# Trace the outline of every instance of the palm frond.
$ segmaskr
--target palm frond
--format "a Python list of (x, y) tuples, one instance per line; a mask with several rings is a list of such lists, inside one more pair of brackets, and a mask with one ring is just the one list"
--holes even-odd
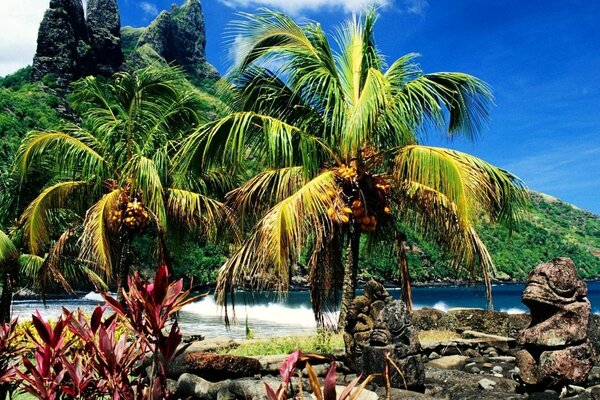
[(180, 175), (191, 168), (204, 169), (213, 165), (221, 165), (240, 166), (250, 152), (267, 166), (274, 168), (284, 167), (301, 164), (308, 170), (315, 170), (318, 166), (316, 162), (319, 158), (316, 153), (328, 150), (323, 142), (292, 125), (271, 116), (257, 114), (250, 112), (238, 112), (206, 125), (192, 133), (184, 142), (175, 159), (175, 171)]
[(0, 267), (1, 267), (16, 261), (19, 256), (19, 252), (11, 238), (7, 234), (0, 230)]
[(262, 171), (241, 186), (227, 194), (227, 202), (232, 205), (235, 210), (239, 212), (242, 217), (248, 212), (255, 214), (261, 214), (261, 210), (265, 212), (264, 207), (270, 207), (279, 202), (292, 195), (306, 183), (306, 179), (301, 166)]
[(30, 168), (38, 162), (42, 156), (53, 155), (60, 172), (73, 174), (74, 171), (83, 171), (88, 175), (103, 175), (103, 171), (108, 171), (111, 167), (101, 153), (103, 149), (96, 138), (87, 132), (73, 128), (70, 132), (53, 132), (33, 131), (28, 133), (19, 148), (16, 163), (17, 171), (21, 178), (25, 178)]
[(494, 272), (495, 268), (493, 261), (486, 247), (477, 234), (473, 225), (473, 221), (460, 214), (452, 201), (442, 193), (432, 188), (416, 182), (406, 182), (395, 193), (395, 200), (397, 207), (399, 221), (405, 226), (410, 226), (417, 232), (432, 240), (454, 259), (456, 266), (467, 269), (474, 280), (477, 267), (481, 269), (489, 303), (491, 306), (491, 283), (490, 279)]
[(329, 171), (321, 174), (307, 183), (293, 194), (277, 204), (256, 224), (251, 235), (242, 245), (242, 247), (220, 268), (217, 283), (216, 294), (219, 304), (226, 305), (228, 292), (240, 284), (247, 283), (259, 288), (270, 288), (284, 291), (288, 288), (290, 266), (298, 260), (301, 251), (308, 241), (331, 233), (335, 224), (327, 214), (328, 208), (340, 207), (342, 202), (338, 196), (330, 196), (338, 190), (334, 173)]
[(511, 228), (520, 217), (520, 211), (525, 204), (527, 196), (522, 182), (512, 175), (473, 156), (452, 150), (432, 147), (414, 145), (402, 148), (397, 155), (395, 163), (394, 177), (400, 182), (407, 181), (417, 182), (443, 194), (456, 208), (456, 213), (462, 216), (461, 220), (474, 218), (476, 212), (482, 211), (494, 221), (500, 221)]
[(110, 214), (114, 209), (121, 191), (120, 189), (116, 189), (106, 194), (87, 211), (83, 224), (84, 228), (79, 241), (81, 250), (78, 258), (103, 274), (106, 278), (110, 278), (112, 273), (112, 266), (111, 234), (108, 222), (110, 217)]
[(170, 217), (178, 224), (180, 224), (190, 229), (199, 229), (210, 239), (215, 239), (223, 231), (220, 228), (226, 227), (236, 233), (235, 220), (229, 208), (225, 205), (207, 196), (197, 193), (181, 189), (169, 189), (167, 193), (167, 211)]
[(40, 254), (45, 247), (49, 244), (50, 238), (50, 229), (48, 221), (49, 213), (57, 209), (69, 208), (73, 209), (81, 201), (75, 197), (89, 187), (89, 183), (85, 181), (67, 181), (57, 183), (47, 188), (31, 202), (20, 217), (19, 223), (23, 228), (23, 237), (29, 250), (33, 254)]
[(143, 196), (143, 200), (147, 206), (153, 213), (156, 217), (163, 231), (166, 231), (167, 224), (166, 217), (166, 212), (163, 198), (165, 193), (164, 193), (162, 181), (159, 170), (153, 160), (145, 157), (136, 155), (131, 160), (126, 169), (126, 176), (131, 179), (132, 188), (135, 192), (140, 191)]

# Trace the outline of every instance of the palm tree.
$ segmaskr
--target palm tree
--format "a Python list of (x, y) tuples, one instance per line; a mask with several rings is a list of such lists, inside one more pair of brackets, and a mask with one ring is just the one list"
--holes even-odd
[(198, 166), (204, 168), (215, 164), (242, 165), (249, 156), (263, 164), (265, 169), (228, 195), (228, 201), (243, 215), (260, 216), (248, 238), (220, 269), (217, 286), (217, 299), (226, 306), (228, 293), (241, 284), (250, 283), (260, 287), (287, 291), (291, 268), (302, 259), (306, 259), (310, 270), (311, 298), (317, 321), (325, 323), (323, 311), (336, 300), (336, 294), (342, 286), (341, 324), (355, 291), (361, 236), (396, 243), (403, 280), (403, 298), (410, 304), (410, 284), (402, 227), (411, 226), (435, 241), (453, 256), (457, 264), (473, 272), (480, 267), (488, 289), (493, 262), (474, 228), (474, 221), (481, 216), (512, 226), (525, 197), (521, 183), (511, 174), (470, 155), (447, 149), (421, 145), (418, 140), (425, 131), (437, 128), (451, 137), (462, 134), (475, 139), (487, 116), (492, 99), (490, 88), (478, 78), (462, 73), (440, 73), (424, 74), (415, 62), (416, 54), (408, 54), (387, 65), (375, 44), (373, 33), (376, 17), (372, 10), (360, 19), (354, 18), (337, 30), (337, 52), (318, 23), (309, 23), (301, 26), (283, 14), (267, 10), (255, 15), (242, 14), (246, 18), (234, 26), (246, 52), (231, 75), (231, 113), (222, 119), (205, 125), (188, 137), (177, 157), (178, 168), (183, 171)]
[(73, 98), (74, 107), (84, 115), (83, 126), (70, 126), (61, 131), (37, 131), (29, 133), (20, 146), (16, 164), (17, 171), (23, 179), (38, 169), (52, 169), (55, 178), (26, 208), (19, 221), (27, 249), (33, 254), (49, 253), (45, 263), (55, 270), (65, 263), (82, 263), (89, 276), (98, 282), (100, 277), (109, 279), (117, 275), (121, 287), (126, 287), (130, 264), (126, 259), (132, 238), (144, 232), (155, 233), (159, 259), (165, 260), (164, 236), (169, 225), (197, 230), (210, 237), (216, 237), (219, 223), (229, 220), (231, 214), (224, 205), (210, 197), (213, 188), (224, 181), (215, 171), (205, 171), (203, 176), (191, 179), (187, 174), (174, 178), (170, 172), (172, 154), (182, 136), (204, 120), (197, 112), (199, 102), (197, 94), (176, 68), (157, 68), (152, 66), (132, 73), (119, 72), (105, 85), (92, 76), (75, 83)]

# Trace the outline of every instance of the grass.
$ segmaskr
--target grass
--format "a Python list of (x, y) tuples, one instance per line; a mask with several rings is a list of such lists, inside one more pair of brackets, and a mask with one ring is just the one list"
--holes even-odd
[(242, 356), (271, 355), (286, 354), (301, 348), (302, 352), (331, 353), (344, 347), (343, 339), (341, 334), (335, 334), (328, 332), (322, 331), (312, 336), (298, 336), (280, 337), (264, 339), (249, 340), (232, 349), (223, 350), (223, 353)]
[(437, 343), (450, 341), (461, 338), (459, 334), (453, 331), (445, 330), (430, 330), (426, 331), (419, 331), (418, 335), (420, 343), (425, 346), (432, 343)]

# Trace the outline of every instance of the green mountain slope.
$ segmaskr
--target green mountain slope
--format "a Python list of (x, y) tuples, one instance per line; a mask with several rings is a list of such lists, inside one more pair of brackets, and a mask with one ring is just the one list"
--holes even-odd
[[(600, 217), (544, 194), (532, 192), (530, 206), (523, 220), (512, 234), (503, 228), (482, 222), (478, 227), (478, 232), (490, 251), (497, 268), (495, 275), (497, 280), (524, 280), (530, 271), (541, 262), (545, 262), (557, 257), (569, 257), (574, 260), (581, 278), (591, 279), (600, 276)], [(467, 275), (459, 273), (448, 258), (433, 244), (413, 233), (409, 232), (409, 265), (412, 277), (415, 282), (425, 282), (469, 279)], [(370, 276), (385, 280), (397, 280), (398, 270), (392, 249), (380, 247), (376, 244), (362, 257), (361, 264), (364, 279)]]
[(531, 206), (528, 213), (518, 228), (508, 240), (505, 239), (507, 232), (499, 228), (495, 228), (485, 225), (480, 228), (480, 235), (489, 248), (499, 271), (515, 279), (524, 279), (530, 270), (540, 262), (563, 256), (572, 258), (576, 265), (580, 276), (587, 279), (594, 278), (600, 275), (600, 217), (577, 208), (556, 198), (538, 193), (531, 193)]

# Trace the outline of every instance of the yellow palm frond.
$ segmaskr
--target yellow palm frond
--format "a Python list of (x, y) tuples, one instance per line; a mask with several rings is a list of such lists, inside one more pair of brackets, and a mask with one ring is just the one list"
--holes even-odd
[(243, 218), (247, 211), (255, 214), (266, 207), (270, 207), (276, 203), (281, 201), (295, 193), (300, 187), (306, 183), (306, 179), (303, 172), (303, 167), (299, 166), (263, 171), (247, 181), (243, 185), (227, 194), (227, 202), (232, 205), (235, 210), (239, 211)]
[(169, 189), (167, 193), (167, 212), (174, 221), (192, 229), (199, 229), (203, 231), (209, 239), (213, 239), (219, 236), (220, 230), (219, 228), (228, 227), (235, 233), (236, 229), (233, 215), (228, 207), (222, 203), (207, 196), (197, 193), (181, 189)]
[(164, 192), (162, 183), (160, 173), (153, 160), (142, 156), (134, 156), (129, 164), (130, 166), (126, 176), (131, 177), (133, 190), (142, 192), (143, 196), (143, 200), (156, 217), (160, 225), (163, 232), (166, 231), (167, 224), (165, 207), (164, 202)]
[(499, 221), (512, 226), (521, 215), (516, 211), (526, 202), (526, 195), (523, 184), (516, 177), (473, 156), (452, 150), (440, 148), (415, 145), (402, 148), (396, 157), (394, 169), (394, 177), (400, 182), (417, 182), (445, 195), (456, 208), (456, 213), (460, 216), (460, 220), (473, 220), (477, 211), (483, 211), (494, 221)]
[(331, 233), (334, 224), (326, 211), (342, 202), (338, 196), (331, 196), (338, 188), (332, 170), (319, 175), (307, 183), (293, 194), (277, 204), (256, 224), (250, 237), (243, 243), (241, 248), (221, 267), (217, 281), (216, 293), (219, 304), (226, 304), (227, 293), (241, 283), (249, 283), (259, 288), (271, 288), (286, 291), (289, 283), (289, 268), (299, 258), (301, 250), (311, 238), (320, 243), (326, 242), (322, 237)]
[(74, 130), (71, 132), (62, 132), (52, 131), (48, 132), (40, 131), (34, 131), (29, 133), (25, 138), (18, 151), (16, 165), (17, 171), (21, 177), (25, 177), (30, 167), (41, 157), (45, 155), (51, 154), (55, 155), (59, 167), (65, 171), (72, 171), (76, 166), (80, 166), (88, 171), (94, 171), (96, 174), (104, 168), (110, 169), (109, 164), (98, 151), (100, 145), (97, 139), (92, 135), (80, 130)]
[(434, 241), (455, 260), (455, 265), (466, 269), (474, 279), (477, 266), (481, 269), (489, 301), (491, 302), (490, 275), (493, 275), (495, 268), (493, 261), (486, 247), (477, 234), (473, 226), (473, 221), (465, 215), (461, 215), (455, 205), (448, 197), (432, 188), (416, 182), (406, 182), (398, 190), (394, 199), (398, 206), (398, 216), (403, 224), (411, 226), (418, 232)]
[(112, 271), (111, 240), (110, 228), (108, 223), (111, 213), (114, 209), (121, 191), (120, 189), (115, 189), (105, 195), (87, 211), (83, 226), (83, 232), (80, 239), (80, 244), (81, 248), (79, 256), (80, 259), (102, 273), (106, 278), (110, 278)]
[(40, 254), (49, 243), (50, 237), (48, 222), (48, 215), (50, 210), (73, 207), (77, 199), (73, 199), (73, 195), (88, 188), (89, 183), (85, 181), (67, 181), (55, 184), (47, 188), (31, 202), (20, 217), (19, 223), (23, 228), (23, 236), (29, 250), (33, 254)]

